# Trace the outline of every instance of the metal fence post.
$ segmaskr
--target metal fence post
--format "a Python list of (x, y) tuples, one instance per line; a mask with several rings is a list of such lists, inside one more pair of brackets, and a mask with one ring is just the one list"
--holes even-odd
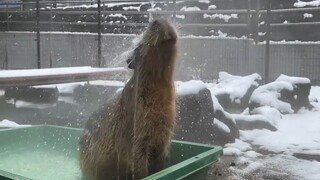
[(101, 57), (101, 0), (98, 0), (98, 8), (97, 6), (98, 13), (97, 11), (98, 15), (97, 18), (98, 24), (97, 28), (98, 36), (98, 40), (97, 38), (98, 42), (98, 67), (101, 67), (102, 66)]
[(53, 6), (55, 8), (57, 8), (57, 5), (56, 0), (52, 0), (54, 1)]
[[(51, 34), (49, 34), (49, 44), (50, 52), (49, 63), (49, 67), (51, 68), (53, 67), (52, 54), (51, 38)], [(50, 6), (50, 22), (49, 30), (51, 33), (52, 29), (52, 18), (53, 20), (52, 10), (55, 3), (51, 3)]]
[(259, 43), (259, 15), (260, 11), (259, 13), (260, 9), (260, 0), (256, 0), (255, 15), (255, 22), (256, 20), (255, 25), (256, 25), (255, 28), (255, 34), (254, 32), (255, 36), (255, 42), (256, 44)]
[(251, 29), (251, 0), (247, 0), (247, 39), (250, 39)]
[(7, 43), (7, 39), (6, 37), (5, 46), (5, 63), (4, 61), (5, 65), (4, 63), (4, 69), (8, 69), (8, 54)]
[(267, 5), (266, 22), (266, 41), (265, 58), (265, 81), (266, 83), (270, 82), (269, 72), (270, 58), (270, 39), (271, 31), (270, 27), (271, 21), (270, 17), (271, 15), (271, 0), (267, 0)]
[(173, 12), (173, 19), (175, 22), (176, 18), (176, 0), (173, 0), (173, 9), (174, 7)]
[(39, 1), (41, 0), (37, 0), (36, 3), (36, 32), (37, 40), (36, 38), (37, 44), (37, 68), (40, 69), (41, 67), (40, 46), (40, 5)]
[(6, 6), (6, 17), (7, 31), (11, 30), (10, 29), (9, 22), (9, 15), (8, 10), (9, 12), (9, 8), (8, 5), (9, 7), (9, 2), (5, 2), (7, 3)]

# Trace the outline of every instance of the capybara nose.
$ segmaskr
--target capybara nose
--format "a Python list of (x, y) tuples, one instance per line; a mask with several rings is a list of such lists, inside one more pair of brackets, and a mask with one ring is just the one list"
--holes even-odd
[(153, 21), (151, 26), (156, 26), (160, 25), (160, 21), (159, 20), (155, 20)]

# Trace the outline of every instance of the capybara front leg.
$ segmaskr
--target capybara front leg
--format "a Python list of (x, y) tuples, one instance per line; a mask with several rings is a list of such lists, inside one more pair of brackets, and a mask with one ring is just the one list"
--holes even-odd
[(165, 152), (161, 149), (156, 149), (158, 150), (153, 150), (152, 153), (152, 157), (151, 155), (150, 161), (149, 172), (152, 173), (152, 174), (157, 172), (165, 168), (166, 152)]
[(135, 142), (133, 152), (134, 157), (133, 168), (133, 176), (135, 180), (137, 180), (147, 176), (148, 175), (149, 157), (149, 151), (146, 143), (139, 140)]

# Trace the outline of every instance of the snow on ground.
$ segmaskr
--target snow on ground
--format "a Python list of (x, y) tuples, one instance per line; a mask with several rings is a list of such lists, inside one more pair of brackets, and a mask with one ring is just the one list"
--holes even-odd
[(283, 115), (283, 118), (278, 122), (277, 126), (278, 130), (274, 132), (265, 129), (261, 130), (241, 131), (241, 139), (247, 141), (251, 142), (251, 144), (257, 145), (266, 150), (278, 153), (280, 152), (295, 153), (304, 152), (302, 151), (309, 150), (318, 151), (320, 154), (320, 112), (318, 111), (313, 112), (307, 111), (303, 111), (297, 114), (293, 114)]
[(0, 122), (0, 128), (6, 128), (19, 127), (23, 127), (32, 126), (30, 125), (20, 125), (14, 122), (15, 121), (12, 121), (5, 119), (1, 121)]
[[(267, 117), (267, 121), (271, 119), (278, 131), (273, 131), (262, 129), (240, 131), (240, 139), (237, 139), (235, 143), (226, 144), (224, 148), (224, 155), (236, 157), (234, 161), (237, 166), (228, 168), (231, 179), (265, 179), (316, 180), (320, 180), (320, 162), (310, 159), (300, 159), (295, 157), (293, 153), (299, 153), (315, 155), (320, 155), (320, 109), (315, 109), (310, 111), (306, 110), (301, 110), (296, 114), (292, 114), (282, 115), (274, 109), (266, 106), (258, 108), (254, 111)], [(312, 87), (312, 91), (311, 96), (320, 95), (315, 93), (320, 91), (320, 87)], [(243, 114), (247, 114), (246, 110)]]

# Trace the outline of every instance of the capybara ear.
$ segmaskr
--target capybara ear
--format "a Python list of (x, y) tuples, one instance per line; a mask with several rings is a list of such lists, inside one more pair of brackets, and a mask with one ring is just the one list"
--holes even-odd
[(142, 46), (143, 45), (138, 45), (140, 46), (136, 47), (132, 54), (127, 60), (128, 68), (133, 69), (135, 69), (137, 64), (137, 63), (141, 57), (141, 51), (140, 53)]

